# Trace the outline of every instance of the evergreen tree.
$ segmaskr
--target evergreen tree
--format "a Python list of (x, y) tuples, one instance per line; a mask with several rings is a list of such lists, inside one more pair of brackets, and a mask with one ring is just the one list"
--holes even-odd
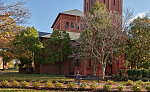
[(62, 70), (61, 64), (65, 62), (65, 59), (66, 61), (68, 57), (71, 53), (70, 44), (70, 39), (69, 35), (66, 31), (62, 31), (56, 30), (50, 35), (50, 37), (46, 42), (46, 59), (47, 59), (45, 63), (48, 63), (53, 64), (58, 62), (59, 64), (59, 74), (61, 74), (61, 68)]

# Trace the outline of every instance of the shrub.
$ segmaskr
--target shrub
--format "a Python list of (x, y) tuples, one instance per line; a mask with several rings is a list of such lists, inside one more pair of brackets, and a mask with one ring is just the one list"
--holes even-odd
[(79, 87), (82, 89), (84, 89), (88, 86), (84, 83), (80, 83)]
[(45, 87), (48, 88), (50, 88), (52, 86), (52, 82), (50, 81), (49, 81), (45, 83)]
[(137, 77), (141, 78), (142, 76), (142, 71), (139, 69), (137, 69), (136, 72), (136, 77)]
[(111, 91), (112, 90), (112, 86), (107, 84), (106, 83), (103, 87), (103, 90), (106, 91)]
[(133, 85), (135, 83), (131, 80), (128, 80), (126, 84), (127, 85)]
[(139, 80), (140, 81), (136, 81), (136, 84), (143, 85), (145, 83), (143, 81)]
[(142, 90), (141, 84), (140, 86), (139, 84), (135, 84), (131, 87), (133, 88), (131, 89), (137, 92)]
[(149, 77), (150, 79), (150, 69), (148, 69), (149, 75), (148, 79)]
[(8, 80), (11, 82), (12, 82), (15, 80), (13, 79)]
[(13, 81), (12, 86), (15, 87), (19, 87), (19, 82), (15, 81)]
[(21, 83), (21, 87), (28, 87), (29, 85), (29, 83), (25, 81), (22, 81)]
[(114, 84), (114, 81), (108, 80), (107, 79), (107, 84), (111, 85)]
[(149, 71), (145, 69), (143, 69), (142, 72), (142, 77), (144, 78), (148, 78), (149, 76)]
[(1, 82), (1, 85), (4, 87), (8, 87), (9, 86), (9, 82), (5, 80)]
[(40, 87), (40, 82), (33, 82), (32, 85), (33, 87), (38, 88)]
[(120, 85), (117, 87), (118, 91), (123, 91), (125, 87), (124, 85)]
[(131, 69), (128, 69), (127, 72), (128, 76), (132, 76), (132, 74)]
[(15, 80), (19, 82), (23, 81), (23, 79), (22, 78), (18, 78), (18, 79)]
[(63, 88), (63, 84), (58, 82), (57, 82), (54, 84), (55, 88), (60, 88), (58, 89)]
[(145, 84), (143, 85), (150, 85), (150, 82), (148, 81), (143, 83)]
[(146, 90), (149, 92), (150, 92), (150, 85), (148, 85), (147, 87), (146, 85)]
[(92, 83), (89, 85), (91, 89), (95, 90), (98, 86), (96, 83)]
[(70, 82), (67, 84), (67, 88), (74, 88), (75, 84), (74, 86), (74, 83)]
[(131, 72), (132, 77), (136, 77), (136, 69), (132, 69)]
[(30, 82), (31, 80), (32, 79), (28, 78), (24, 80), (27, 82)]

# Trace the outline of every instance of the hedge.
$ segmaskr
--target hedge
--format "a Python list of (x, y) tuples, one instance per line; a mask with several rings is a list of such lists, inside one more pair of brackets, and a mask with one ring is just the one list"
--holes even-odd
[[(132, 77), (143, 78), (150, 78), (150, 69), (127, 69), (126, 74), (127, 72), (128, 77)], [(123, 75), (122, 72), (124, 70), (120, 70), (120, 75)]]

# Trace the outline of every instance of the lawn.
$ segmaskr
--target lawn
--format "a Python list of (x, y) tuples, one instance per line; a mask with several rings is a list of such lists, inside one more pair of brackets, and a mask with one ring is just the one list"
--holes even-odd
[(45, 81), (73, 81), (73, 79), (68, 79), (66, 78), (62, 75), (51, 75), (45, 74), (47, 75), (35, 74), (11, 74), (7, 73), (9, 74), (4, 74), (0, 75), (0, 77), (1, 75), (0, 80), (5, 80), (12, 81), (13, 80), (22, 81), (26, 80), (24, 81), (42, 81), (40, 82)]
[[(62, 91), (52, 91), (44, 90), (40, 90), (26, 89), (19, 89), (11, 88), (3, 89), (5, 88), (0, 88), (0, 92), (64, 92)], [(75, 92), (73, 91), (67, 91), (70, 92)], [(65, 90), (65, 92), (66, 92), (66, 91)]]

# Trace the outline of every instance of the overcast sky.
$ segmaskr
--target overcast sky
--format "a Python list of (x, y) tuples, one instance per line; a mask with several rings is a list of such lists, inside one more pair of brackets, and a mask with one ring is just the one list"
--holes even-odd
[[(38, 31), (45, 32), (50, 32), (48, 33), (52, 32), (51, 26), (53, 23), (59, 12), (61, 12), (74, 9), (78, 9), (82, 11), (83, 11), (83, 6), (84, 0), (21, 0), (26, 2), (26, 7), (29, 8), (32, 15), (30, 20), (29, 21), (28, 26), (34, 26)], [(134, 9), (134, 14), (135, 16), (140, 15), (140, 16), (144, 14), (150, 10), (150, 0), (123, 0), (123, 7), (128, 7)], [(9, 2), (17, 1), (19, 0), (6, 0)]]

